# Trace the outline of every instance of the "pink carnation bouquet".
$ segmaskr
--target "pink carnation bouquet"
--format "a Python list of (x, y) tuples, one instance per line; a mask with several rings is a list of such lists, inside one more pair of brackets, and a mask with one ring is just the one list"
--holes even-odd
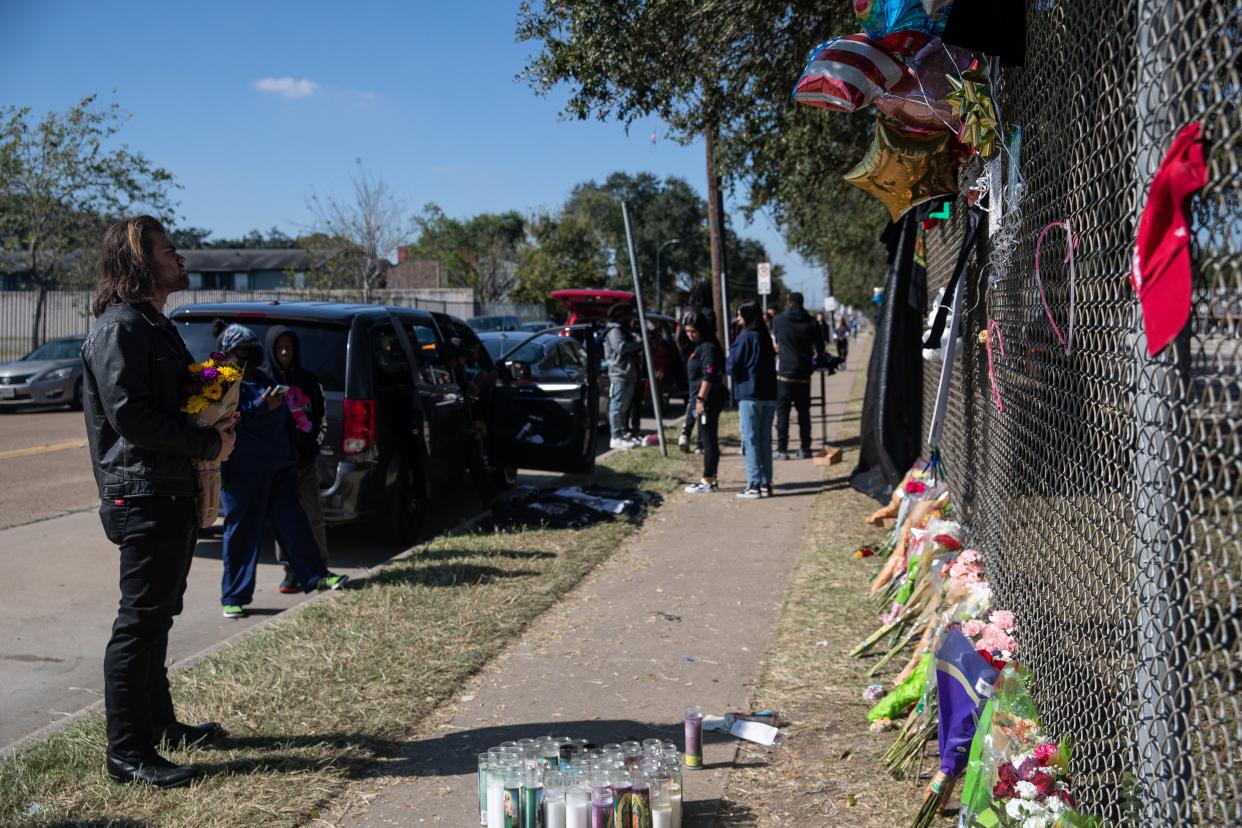
[(993, 799), (992, 808), (997, 817), (998, 824), (1004, 828), (1051, 828), (1092, 825), (1093, 821), (1072, 811), (1076, 804), (1069, 775), (1069, 749), (1067, 743), (1041, 742), (1030, 752), (1017, 755), (997, 766), (996, 783), (992, 790)]
[(1018, 646), (1013, 634), (1015, 627), (1015, 619), (1012, 612), (1005, 610), (994, 610), (985, 619), (973, 619), (965, 622), (961, 628), (962, 633), (971, 640), (979, 654), (998, 670), (1002, 670), (1014, 658)]

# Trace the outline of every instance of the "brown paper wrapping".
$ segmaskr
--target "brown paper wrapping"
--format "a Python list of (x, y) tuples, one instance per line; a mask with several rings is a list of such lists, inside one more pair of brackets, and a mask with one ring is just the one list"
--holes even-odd
[[(206, 528), (214, 523), (219, 513), (220, 495), (222, 485), (221, 464), (219, 460), (196, 460), (191, 461), (196, 472), (197, 484), (196, 502), (199, 528)], [(219, 401), (209, 404), (207, 408), (195, 414), (187, 415), (191, 424), (199, 428), (211, 428), (231, 416), (237, 410), (240, 396), (240, 380), (229, 386)]]

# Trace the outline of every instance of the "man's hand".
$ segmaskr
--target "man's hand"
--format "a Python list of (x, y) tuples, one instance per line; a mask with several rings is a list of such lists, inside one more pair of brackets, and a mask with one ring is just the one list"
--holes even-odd
[(218, 423), (214, 427), (220, 435), (220, 449), (215, 459), (221, 462), (227, 461), (234, 448), (236, 440), (235, 427), (239, 415), (235, 413), (229, 418)]

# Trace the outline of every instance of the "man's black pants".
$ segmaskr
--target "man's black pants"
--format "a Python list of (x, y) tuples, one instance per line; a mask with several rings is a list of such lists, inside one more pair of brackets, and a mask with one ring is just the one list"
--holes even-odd
[(196, 538), (197, 511), (192, 497), (138, 497), (103, 501), (99, 512), (107, 538), (120, 547), (120, 604), (104, 660), (108, 751), (124, 759), (140, 759), (154, 749), (163, 730), (175, 721), (165, 664), (169, 632), (175, 615), (180, 614)]
[(776, 418), (777, 436), (777, 452), (788, 452), (790, 417), (790, 408), (795, 408), (797, 412), (800, 441), (802, 450), (809, 453), (812, 449), (812, 440), (810, 410), (810, 398), (811, 386), (809, 381), (797, 382), (778, 379), (777, 386), (777, 414)]

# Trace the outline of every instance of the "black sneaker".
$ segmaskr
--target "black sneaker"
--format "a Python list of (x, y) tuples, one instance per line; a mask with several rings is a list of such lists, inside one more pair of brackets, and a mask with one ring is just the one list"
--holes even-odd
[(779, 450), (773, 453), (773, 459), (782, 461), (790, 459), (790, 455), (787, 451)]
[(802, 449), (799, 454), (801, 459), (811, 459), (815, 456), (813, 450), (807, 449)]
[(304, 591), (300, 582), (296, 577), (291, 570), (286, 569), (284, 577), (278, 588), (278, 592), (285, 594), (291, 594), (300, 593)]
[(746, 489), (736, 494), (737, 499), (758, 499), (762, 497), (762, 493), (761, 488), (757, 485), (748, 485)]

